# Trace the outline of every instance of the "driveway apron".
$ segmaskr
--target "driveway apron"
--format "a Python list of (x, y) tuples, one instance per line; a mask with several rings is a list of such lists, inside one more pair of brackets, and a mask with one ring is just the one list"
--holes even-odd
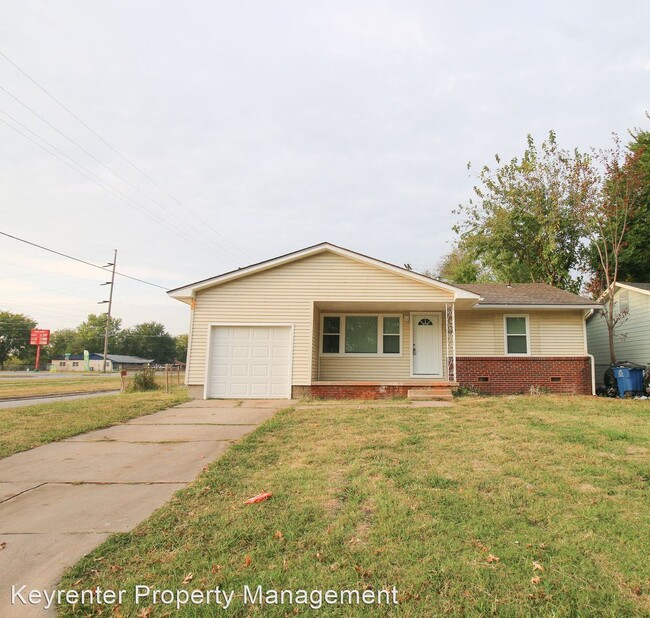
[(243, 437), (278, 410), (292, 404), (287, 400), (210, 400), (191, 402), (115, 426), (91, 432), (14, 455), (0, 460), (0, 545), (6, 543), (0, 551), (0, 617), (42, 616), (55, 613), (55, 608), (45, 611), (41, 605), (12, 604), (12, 587), (28, 590), (53, 590), (67, 566), (71, 566), (114, 532), (127, 532), (170, 499), (175, 492), (191, 483), (202, 470), (225, 451), (231, 441)]

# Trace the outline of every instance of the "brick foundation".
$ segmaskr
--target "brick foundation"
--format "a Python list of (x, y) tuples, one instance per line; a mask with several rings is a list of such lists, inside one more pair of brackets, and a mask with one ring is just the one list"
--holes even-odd
[[(401, 385), (369, 385), (365, 384), (354, 385), (348, 384), (346, 385), (314, 385), (306, 387), (293, 387), (293, 397), (308, 394), (316, 398), (339, 399), (361, 399), (370, 400), (400, 397), (406, 397), (409, 390), (415, 386)], [(300, 394), (297, 394), (297, 389), (301, 389)], [(307, 388), (307, 393), (301, 390)]]
[(527, 393), (532, 386), (540, 387), (554, 393), (592, 395), (591, 368), (590, 358), (582, 356), (564, 357), (496, 357), (458, 356), (457, 361), (457, 381), (463, 386), (468, 386), (487, 394), (499, 395), (504, 394)]

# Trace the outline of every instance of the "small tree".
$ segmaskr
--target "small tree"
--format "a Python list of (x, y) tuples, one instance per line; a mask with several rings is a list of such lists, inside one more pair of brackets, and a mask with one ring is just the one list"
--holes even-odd
[(622, 152), (620, 139), (615, 135), (613, 148), (595, 152), (589, 170), (588, 181), (584, 184), (586, 199), (579, 203), (576, 212), (581, 220), (590, 243), (590, 253), (597, 256), (598, 266), (588, 287), (594, 296), (599, 296), (605, 292), (601, 315), (605, 319), (607, 327), (611, 363), (616, 362), (616, 357), (614, 340), (616, 327), (627, 317), (627, 310), (618, 310), (614, 301), (615, 290), (619, 277), (619, 269), (620, 261), (631, 222), (638, 207), (640, 194), (642, 189), (642, 177), (639, 171), (638, 160), (642, 154), (642, 150)]

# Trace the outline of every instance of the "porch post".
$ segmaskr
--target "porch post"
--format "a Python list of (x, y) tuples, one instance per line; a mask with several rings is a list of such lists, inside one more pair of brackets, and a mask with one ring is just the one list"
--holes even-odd
[(456, 355), (455, 332), (455, 303), (445, 303), (445, 310), (446, 332), (446, 348), (447, 370), (447, 374), (449, 382), (456, 382)]
[(450, 353), (450, 338), (449, 331), (450, 333), (449, 314), (449, 307), (448, 303), (445, 303), (445, 331), (446, 335), (445, 339), (446, 345), (446, 351), (445, 358), (447, 373), (447, 377), (448, 381), (451, 381)]

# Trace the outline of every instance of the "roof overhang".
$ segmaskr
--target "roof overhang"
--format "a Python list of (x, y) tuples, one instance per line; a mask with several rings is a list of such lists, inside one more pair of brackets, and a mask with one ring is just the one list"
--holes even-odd
[(602, 304), (597, 303), (581, 305), (569, 304), (495, 304), (497, 303), (487, 304), (479, 303), (474, 306), (473, 309), (485, 309), (530, 310), (559, 310), (557, 309), (565, 310), (569, 309), (576, 310), (590, 310), (602, 308)]
[(197, 292), (251, 275), (275, 268), (295, 261), (326, 252), (337, 254), (355, 261), (373, 266), (419, 282), (437, 289), (443, 289), (453, 294), (454, 300), (463, 299), (474, 302), (480, 299), (479, 295), (442, 282), (410, 270), (326, 242), (297, 251), (211, 278), (168, 291), (167, 294), (173, 298), (190, 304)]
[(617, 282), (616, 286), (625, 289), (648, 295), (650, 295), (650, 290), (649, 290), (624, 283)]

